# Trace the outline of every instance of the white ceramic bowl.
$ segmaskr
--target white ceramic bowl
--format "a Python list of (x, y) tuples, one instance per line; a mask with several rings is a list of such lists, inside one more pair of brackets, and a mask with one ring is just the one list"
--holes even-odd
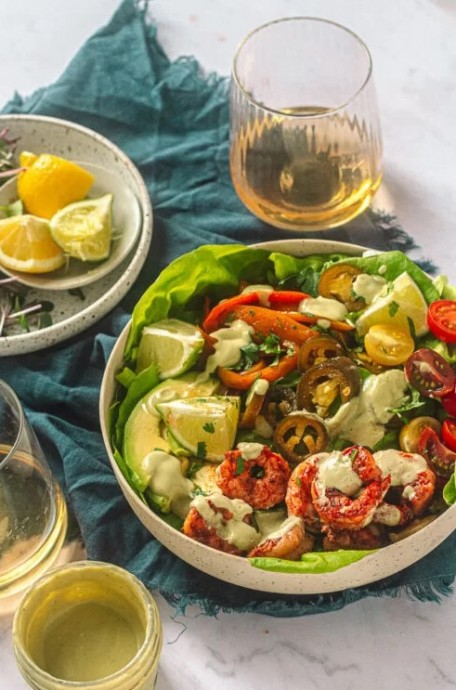
[[(53, 324), (39, 331), (17, 332), (0, 337), (0, 356), (21, 354), (45, 348), (79, 333), (92, 325), (116, 306), (134, 283), (147, 257), (152, 235), (152, 207), (147, 188), (137, 168), (119, 147), (95, 131), (72, 122), (39, 115), (13, 115), (0, 115), (0, 130), (7, 127), (11, 138), (18, 138), (17, 150), (27, 150), (37, 153), (46, 152), (96, 167), (105, 171), (103, 189), (115, 183), (117, 190), (122, 190), (123, 208), (114, 210), (121, 224), (125, 221), (125, 204), (131, 204), (133, 222), (129, 229), (134, 236), (130, 245), (120, 247), (125, 258), (119, 258), (117, 251), (112, 255), (116, 266), (110, 265), (107, 273), (102, 263), (85, 271), (97, 271), (94, 282), (89, 278), (84, 287), (84, 301), (68, 292), (68, 283), (63, 286), (36, 286), (31, 289), (30, 298), (40, 300), (49, 300), (54, 303)], [(48, 280), (41, 275), (36, 279)]]
[[(331, 573), (315, 574), (291, 574), (267, 572), (252, 567), (247, 559), (217, 551), (192, 540), (168, 525), (150, 510), (139, 498), (125, 480), (113, 456), (109, 438), (108, 421), (108, 411), (115, 393), (115, 373), (121, 367), (123, 354), (130, 326), (128, 324), (116, 343), (106, 367), (101, 387), (100, 414), (102, 433), (112, 467), (121, 488), (134, 513), (143, 524), (165, 547), (191, 565), (208, 574), (228, 582), (252, 589), (274, 593), (291, 594), (313, 594), (334, 592), (371, 583), (396, 573), (419, 560), (439, 545), (456, 527), (456, 505), (450, 508), (419, 532), (395, 544), (385, 547), (357, 562)], [(261, 244), (257, 246), (298, 256), (319, 253), (343, 252), (358, 255), (365, 249), (358, 246), (322, 240), (280, 240)]]

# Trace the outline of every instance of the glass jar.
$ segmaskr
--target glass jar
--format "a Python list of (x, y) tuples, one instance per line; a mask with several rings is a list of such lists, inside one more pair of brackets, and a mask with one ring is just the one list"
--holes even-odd
[(37, 582), (26, 594), (16, 612), (13, 624), (13, 645), (19, 669), (30, 686), (36, 690), (152, 690), (155, 684), (162, 643), (162, 632), (158, 609), (152, 596), (140, 581), (122, 568), (101, 562), (80, 561), (51, 571)]

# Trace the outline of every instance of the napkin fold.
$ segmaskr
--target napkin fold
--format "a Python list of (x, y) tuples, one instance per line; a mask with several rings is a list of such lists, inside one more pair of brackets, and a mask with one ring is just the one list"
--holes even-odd
[[(113, 562), (136, 574), (150, 589), (157, 590), (182, 613), (190, 603), (213, 615), (220, 611), (254, 612), (277, 616), (298, 616), (338, 609), (366, 596), (396, 596), (402, 590), (421, 600), (435, 600), (451, 592), (456, 570), (456, 535), (450, 537), (423, 560), (392, 577), (365, 587), (322, 596), (280, 596), (252, 591), (221, 582), (183, 563), (151, 536), (133, 514), (122, 495), (109, 464), (99, 428), (98, 399), (103, 370), (116, 339), (140, 295), (170, 260), (202, 244), (249, 243), (280, 238), (315, 237), (311, 234), (282, 231), (267, 226), (247, 212), (235, 194), (229, 178), (227, 78), (204, 74), (192, 57), (170, 62), (159, 44), (147, 1), (124, 0), (110, 22), (87, 41), (57, 82), (24, 99), (18, 93), (3, 109), (3, 113), (34, 113), (68, 119), (97, 130), (120, 146), (135, 162), (146, 181), (154, 207), (154, 232), (150, 251), (137, 282), (115, 310), (81, 335), (41, 352), (0, 359), (0, 376), (17, 391), (53, 470), (61, 482), (91, 559)], [(416, 245), (389, 215), (369, 211), (343, 228), (318, 234), (322, 237), (366, 245), (378, 249), (398, 248), (407, 251)]]

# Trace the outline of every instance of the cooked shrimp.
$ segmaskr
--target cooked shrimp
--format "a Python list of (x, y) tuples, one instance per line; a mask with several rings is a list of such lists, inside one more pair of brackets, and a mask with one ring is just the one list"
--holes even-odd
[(267, 509), (271, 508), (284, 500), (290, 475), (290, 469), (288, 463), (279, 455), (273, 452), (266, 446), (259, 444), (252, 443), (250, 444), (239, 444), (237, 450), (229, 451), (225, 454), (225, 458), (217, 469), (217, 485), (226, 497), (241, 499), (255, 509)]
[(385, 544), (385, 535), (382, 527), (372, 524), (359, 530), (343, 530), (335, 531), (328, 527), (324, 528), (325, 535), (322, 544), (324, 551), (332, 551), (342, 549), (365, 550), (376, 549)]
[(198, 495), (192, 502), (190, 510), (186, 517), (182, 528), (185, 535), (201, 543), (221, 551), (236, 555), (244, 555), (256, 545), (260, 539), (260, 535), (252, 525), (252, 508), (243, 501), (237, 500), (232, 501), (218, 492), (208, 496)]
[[(390, 485), (390, 475), (382, 478), (381, 473), (375, 462), (374, 458), (368, 450), (360, 446), (354, 446), (344, 450), (340, 455), (332, 454), (325, 460), (319, 464), (317, 476), (312, 482), (311, 491), (313, 505), (322, 522), (328, 525), (334, 530), (359, 530), (367, 526), (372, 520), (376, 509), (380, 504)], [(337, 460), (341, 460), (337, 468)]]
[(268, 557), (281, 558), (289, 560), (299, 560), (302, 554), (312, 550), (314, 542), (314, 538), (310, 535), (306, 533), (304, 524), (301, 518), (293, 516), (285, 521), (279, 530), (270, 534), (257, 545), (248, 555), (248, 557)]
[(319, 453), (321, 454), (311, 456), (296, 466), (291, 475), (289, 481), (285, 499), (289, 515), (300, 516), (308, 526), (315, 529), (320, 529), (320, 519), (312, 503), (311, 486), (317, 474), (320, 460), (328, 456), (328, 453)]
[(406, 525), (425, 511), (434, 497), (436, 482), (436, 475), (421, 455), (391, 449), (375, 453), (374, 458), (384, 477), (390, 475), (392, 491), (401, 492), (396, 496), (397, 500), (393, 503), (383, 501), (376, 510), (373, 518), (375, 522), (392, 527)]

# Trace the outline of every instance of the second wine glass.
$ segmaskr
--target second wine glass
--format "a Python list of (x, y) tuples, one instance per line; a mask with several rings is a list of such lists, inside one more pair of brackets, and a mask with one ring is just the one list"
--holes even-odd
[(299, 230), (321, 230), (345, 223), (365, 209), (381, 182), (381, 137), (372, 72), (372, 60), (366, 45), (351, 31), (336, 23), (316, 18), (299, 17), (279, 20), (256, 29), (242, 42), (234, 58), (230, 102), (231, 176), (238, 195), (248, 209), (268, 223), (281, 228)]

